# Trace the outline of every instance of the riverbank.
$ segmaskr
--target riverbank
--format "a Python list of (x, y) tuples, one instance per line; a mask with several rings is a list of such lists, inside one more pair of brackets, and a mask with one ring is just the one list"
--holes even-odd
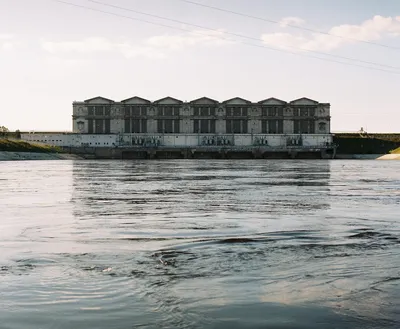
[(61, 148), (54, 146), (44, 144), (34, 143), (16, 139), (0, 138), (0, 152), (23, 152), (46, 153), (61, 153), (63, 152)]
[(77, 155), (72, 154), (58, 153), (54, 153), (32, 152), (16, 152), (0, 151), (0, 161), (6, 161), (29, 160), (71, 160), (84, 159)]
[(42, 144), (32, 143), (16, 139), (10, 139), (0, 138), (0, 161), (30, 160), (55, 160), (78, 159), (83, 159), (80, 156), (72, 154), (65, 153), (61, 148), (53, 146)]
[(337, 154), (346, 155), (350, 156), (351, 159), (353, 155), (364, 155), (369, 156), (391, 154), (395, 150), (400, 147), (400, 134), (356, 134), (344, 133), (342, 134), (334, 134), (333, 141), (336, 146), (337, 144)]

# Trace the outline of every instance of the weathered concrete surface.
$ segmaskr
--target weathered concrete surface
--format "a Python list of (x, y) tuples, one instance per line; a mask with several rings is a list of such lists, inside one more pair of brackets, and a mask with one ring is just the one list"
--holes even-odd
[(63, 149), (70, 154), (76, 154), (86, 159), (172, 159), (189, 159), (196, 158), (219, 159), (234, 159), (238, 158), (245, 159), (267, 159), (271, 158), (278, 159), (330, 159), (334, 157), (334, 153), (328, 153), (326, 149), (312, 148), (305, 149), (303, 148), (289, 148), (251, 147), (233, 147), (211, 146), (200, 146), (192, 148), (178, 147), (173, 148), (163, 147), (156, 147), (154, 148), (137, 146), (139, 147), (122, 147), (116, 148), (102, 147), (98, 148), (88, 147), (67, 147)]
[(0, 151), (0, 161), (5, 161), (28, 160), (66, 160), (83, 159), (77, 155), (71, 154), (48, 153), (26, 152), (12, 152)]

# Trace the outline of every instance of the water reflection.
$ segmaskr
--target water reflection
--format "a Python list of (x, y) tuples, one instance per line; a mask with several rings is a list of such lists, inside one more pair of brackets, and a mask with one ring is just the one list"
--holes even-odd
[(3, 253), (0, 258), (0, 316), (3, 328), (25, 328), (29, 324), (36, 328), (68, 328), (73, 327), (216, 328), (398, 328), (399, 308), (400, 227), (398, 217), (400, 169), (391, 164), (371, 162), (301, 161), (201, 161), (84, 161), (29, 164), (29, 178), (24, 180), (28, 187), (21, 195), (23, 166), (6, 170), (7, 184), (1, 191), (5, 220), (0, 223), (0, 232), (8, 231), (1, 243)]
[[(120, 212), (124, 215), (143, 217), (155, 215), (166, 218), (180, 218), (184, 221), (188, 214), (202, 217), (220, 215), (225, 217), (238, 216), (244, 212), (250, 212), (259, 218), (272, 216), (283, 216), (295, 211), (304, 213), (329, 209), (329, 196), (330, 162), (291, 162), (269, 161), (264, 162), (250, 161), (173, 161), (123, 162), (77, 162), (73, 168), (74, 191), (73, 201), (91, 207), (82, 213), (78, 203), (76, 207), (76, 216), (115, 216)], [(109, 211), (104, 212), (105, 204)]]

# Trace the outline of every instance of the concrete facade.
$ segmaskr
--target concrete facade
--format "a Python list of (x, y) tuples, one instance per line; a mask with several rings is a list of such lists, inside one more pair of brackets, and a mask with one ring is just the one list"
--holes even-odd
[(208, 134), (123, 134), (52, 134), (30, 133), (21, 135), (22, 139), (27, 141), (63, 147), (146, 147), (185, 147), (208, 146), (234, 147), (255, 146), (286, 148), (300, 146), (305, 148), (320, 147), (325, 147), (332, 143), (332, 136), (328, 134), (309, 134), (305, 135), (289, 134), (219, 134), (221, 135)]
[(330, 103), (322, 103), (306, 98), (302, 98), (289, 102), (284, 101), (274, 98), (269, 98), (255, 103), (238, 97), (221, 102), (205, 97), (186, 102), (170, 97), (166, 97), (153, 102), (139, 97), (134, 97), (118, 102), (102, 97), (96, 97), (80, 102), (73, 102), (73, 132), (83, 134), (118, 134), (141, 133), (158, 133), (167, 134), (172, 133), (231, 134), (330, 134)]
[(221, 102), (205, 97), (188, 102), (168, 97), (152, 102), (139, 97), (134, 97), (118, 102), (101, 97), (97, 97), (81, 102), (73, 102), (73, 133), (54, 134), (38, 133), (21, 134), (24, 140), (70, 148), (76, 148), (75, 152), (93, 152), (97, 157), (112, 158), (153, 158), (174, 156), (180, 158), (206, 157), (227, 158), (242, 156), (254, 158), (285, 157), (295, 158), (300, 154), (304, 156), (319, 154), (324, 158), (334, 156), (336, 148), (333, 144), (333, 136), (330, 132), (330, 104), (318, 102), (307, 98), (303, 98), (288, 102), (273, 98), (266, 99), (256, 103), (237, 97)]

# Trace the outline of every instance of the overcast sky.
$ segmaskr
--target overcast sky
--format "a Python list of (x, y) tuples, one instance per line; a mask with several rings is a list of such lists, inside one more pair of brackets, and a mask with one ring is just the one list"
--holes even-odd
[[(261, 20), (193, 4), (180, 0), (98, 0), (104, 3), (167, 18), (167, 20), (107, 6), (87, 0), (64, 0), (70, 3), (116, 14), (112, 15), (49, 0), (0, 0), (0, 126), (5, 125), (11, 130), (71, 130), (72, 101), (101, 96), (119, 101), (136, 95), (153, 101), (168, 96), (188, 101), (205, 95), (221, 101), (237, 96), (256, 102), (273, 96), (287, 101), (302, 97), (331, 103), (332, 131), (356, 131), (363, 127), (371, 132), (399, 132), (400, 110), (400, 0), (388, 0), (192, 0), (195, 2), (265, 19)], [(341, 37), (313, 32), (324, 31)], [(345, 66), (335, 61), (350, 63)], [(330, 60), (326, 61), (312, 57), (320, 57)], [(356, 59), (351, 62), (342, 57)], [(156, 24), (150, 24), (139, 20), (145, 20)], [(365, 62), (380, 64), (376, 66)]]

